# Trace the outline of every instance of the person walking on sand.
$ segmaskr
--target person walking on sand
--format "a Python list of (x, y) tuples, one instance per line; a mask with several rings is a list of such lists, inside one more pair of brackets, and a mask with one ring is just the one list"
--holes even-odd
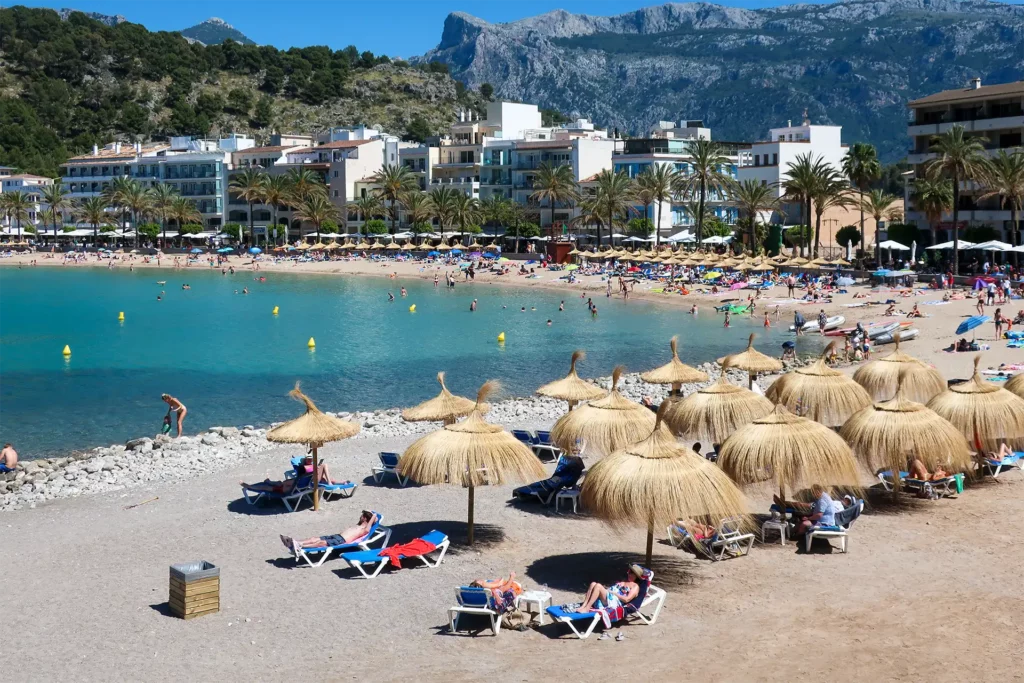
[(1004, 319), (1001, 313), (1001, 308), (996, 308), (993, 316), (995, 329), (995, 339), (997, 340), (1002, 339), (1003, 333), (1003, 321)]
[(11, 443), (6, 443), (0, 453), (0, 473), (13, 472), (18, 461), (18, 455)]
[(168, 416), (172, 412), (177, 412), (177, 437), (182, 436), (183, 423), (187, 413), (187, 409), (181, 401), (174, 397), (165, 393), (161, 395), (161, 399), (168, 404)]

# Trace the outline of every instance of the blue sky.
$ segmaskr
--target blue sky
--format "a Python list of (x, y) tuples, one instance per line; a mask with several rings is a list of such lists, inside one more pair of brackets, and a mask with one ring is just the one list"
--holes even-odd
[[(265, 0), (14, 0), (11, 4), (57, 8), (66, 7), (112, 15), (119, 14), (152, 30), (181, 30), (213, 16), (220, 17), (257, 42), (282, 48), (325, 44), (337, 50), (353, 43), (360, 49), (396, 56), (418, 55), (436, 46), (440, 38), (445, 17), (452, 11), (463, 11), (492, 22), (508, 22), (557, 9), (596, 15), (613, 15), (660, 3), (656, 0), (518, 0), (512, 1), (416, 0)], [(720, 0), (719, 4), (749, 8), (777, 5), (788, 3), (757, 0)]]

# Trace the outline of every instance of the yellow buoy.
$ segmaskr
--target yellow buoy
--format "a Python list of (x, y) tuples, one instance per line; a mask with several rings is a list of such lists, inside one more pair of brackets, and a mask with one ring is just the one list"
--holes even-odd
[(310, 337), (307, 343), (307, 347), (311, 349), (316, 347), (315, 346), (315, 341), (313, 337)]
[(119, 312), (118, 319), (118, 320), (123, 322), (125, 320), (125, 316), (123, 311), (121, 312)]
[(65, 345), (65, 346), (62, 353), (66, 357), (71, 355), (71, 350), (69, 345)]
[(275, 306), (272, 311), (273, 316), (274, 315), (278, 315), (279, 311), (279, 307), (277, 306)]
[(416, 306), (417, 305), (413, 304), (408, 308), (409, 312), (415, 312), (416, 310)]
[(505, 342), (505, 334), (506, 333), (502, 332), (497, 336), (497, 341), (500, 342)]

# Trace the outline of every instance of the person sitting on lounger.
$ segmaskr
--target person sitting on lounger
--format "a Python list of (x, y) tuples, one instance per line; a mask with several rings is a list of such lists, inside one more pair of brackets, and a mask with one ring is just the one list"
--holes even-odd
[(361, 514), (357, 525), (347, 528), (339, 534), (302, 539), (295, 539), (283, 535), (279, 536), (282, 542), (289, 550), (297, 553), (300, 548), (324, 548), (334, 545), (344, 545), (358, 540), (367, 536), (377, 520), (377, 516), (372, 512), (364, 510)]
[(908, 472), (909, 478), (924, 481), (935, 481), (947, 478), (950, 474), (939, 468), (933, 473), (929, 473), (923, 462), (917, 458), (912, 458), (908, 463)]
[(639, 586), (636, 579), (642, 579), (644, 575), (642, 568), (635, 564), (630, 566), (630, 576), (626, 581), (622, 581), (607, 587), (595, 582), (591, 583), (583, 602), (575, 611), (585, 612), (603, 609), (613, 609), (627, 604), (637, 597), (639, 590)]
[(816, 484), (811, 487), (811, 493), (815, 500), (811, 506), (808, 515), (802, 515), (793, 534), (794, 538), (802, 536), (812, 529), (818, 527), (835, 525), (835, 510), (834, 501), (822, 485)]
[(502, 614), (510, 610), (515, 604), (515, 600), (523, 591), (523, 587), (516, 579), (515, 572), (511, 572), (508, 579), (500, 578), (493, 580), (476, 579), (468, 585), (487, 589), (492, 593), (495, 609)]
[(691, 519), (677, 521), (676, 527), (690, 535), (696, 541), (702, 541), (712, 539), (717, 535), (717, 531), (713, 525), (706, 525)]

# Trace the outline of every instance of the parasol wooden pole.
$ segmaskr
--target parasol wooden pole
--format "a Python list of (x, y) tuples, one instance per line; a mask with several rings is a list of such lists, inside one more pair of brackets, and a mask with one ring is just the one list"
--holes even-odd
[(468, 545), (474, 545), (474, 487), (471, 482), (468, 488)]
[(681, 383), (674, 383), (671, 385), (670, 396), (679, 396), (681, 389)]
[(754, 373), (748, 373), (748, 389), (752, 391), (753, 389), (754, 377)]
[(571, 412), (578, 402), (573, 400), (568, 400), (568, 411), (570, 411)]
[(646, 567), (650, 568), (652, 563), (653, 541), (653, 537), (654, 533), (653, 528), (653, 521), (649, 521), (646, 546)]
[(319, 511), (319, 478), (318, 447), (314, 444), (312, 447), (313, 463), (313, 507), (314, 511)]

